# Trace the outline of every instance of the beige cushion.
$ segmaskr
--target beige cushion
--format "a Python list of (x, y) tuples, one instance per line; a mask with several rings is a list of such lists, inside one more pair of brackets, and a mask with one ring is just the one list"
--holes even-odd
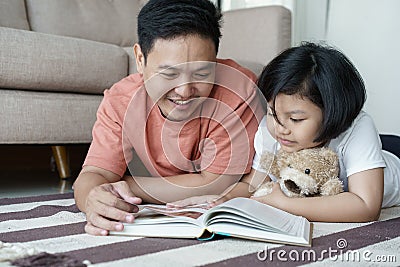
[(232, 58), (252, 70), (258, 75), (266, 64), (284, 49), (290, 47), (291, 43), (291, 14), (289, 10), (281, 6), (266, 6), (261, 7), (228, 11), (224, 13), (223, 35), (221, 41), (219, 55), (220, 58)]
[(76, 37), (125, 46), (133, 45), (137, 39), (137, 13), (138, 15), (141, 3), (137, 0), (41, 0), (26, 0), (27, 6), (28, 16), (32, 30), (34, 31), (59, 35)]
[(29, 30), (29, 25), (27, 20), (25, 4), (24, 0), (0, 0), (0, 26), (21, 29)]
[(136, 61), (135, 58), (133, 48), (132, 46), (128, 47), (123, 47), (124, 51), (125, 50), (129, 57), (129, 74), (136, 73), (137, 71)]
[(91, 131), (96, 118), (96, 112), (103, 96), (57, 93), (35, 92), (15, 90), (2, 90), (0, 92), (0, 143), (5, 144), (32, 143), (36, 144), (79, 143), (90, 143), (92, 138)]
[(108, 44), (74, 38), (58, 36), (0, 27), (0, 88), (10, 88), (49, 91), (62, 91), (86, 93), (102, 93), (104, 89), (108, 88), (114, 83), (128, 75), (128, 56), (123, 49), (115, 45)]

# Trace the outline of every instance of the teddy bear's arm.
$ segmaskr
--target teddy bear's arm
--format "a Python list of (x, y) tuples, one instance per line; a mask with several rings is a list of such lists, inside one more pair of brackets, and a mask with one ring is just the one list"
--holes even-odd
[(339, 193), (343, 192), (343, 185), (342, 181), (338, 180), (340, 179), (336, 177), (337, 178), (330, 179), (324, 184), (321, 187), (320, 191), (322, 196), (326, 196), (339, 194)]

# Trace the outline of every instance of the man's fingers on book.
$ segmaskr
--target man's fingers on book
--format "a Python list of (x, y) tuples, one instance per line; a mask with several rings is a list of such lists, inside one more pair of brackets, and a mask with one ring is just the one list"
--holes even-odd
[(132, 204), (121, 199), (117, 199), (114, 207), (120, 210), (131, 213), (134, 212), (138, 212), (139, 209), (137, 205), (136, 204)]
[(127, 202), (132, 204), (137, 205), (142, 203), (142, 199), (138, 197), (128, 197), (130, 198), (126, 199)]
[[(98, 206), (97, 210), (106, 210), (108, 206), (109, 207), (114, 207), (121, 210), (128, 212), (137, 212), (139, 209), (136, 204), (140, 204), (142, 200), (140, 198), (134, 197), (128, 197), (125, 199), (122, 198), (119, 193), (104, 192), (102, 195), (97, 197), (98, 204), (95, 204)], [(100, 203), (105, 205), (105, 207), (100, 206)]]
[(123, 181), (121, 181), (113, 184), (113, 188), (115, 192), (117, 192), (120, 197), (127, 202), (134, 205), (141, 204), (142, 201), (141, 198), (136, 197), (131, 190), (127, 182)]
[(85, 232), (92, 235), (98, 235), (105, 236), (109, 234), (109, 231), (108, 231), (104, 229), (99, 228), (95, 226), (89, 222), (85, 225)]
[[(129, 214), (123, 215), (113, 216), (115, 217), (119, 217), (122, 219), (109, 219), (109, 217), (104, 217), (99, 215), (93, 216), (92, 217), (90, 221), (89, 220), (87, 221), (93, 225), (91, 226), (101, 229), (109, 231), (122, 231), (124, 227), (123, 228), (123, 224), (119, 221), (126, 221), (128, 215), (131, 215)], [(132, 219), (131, 223), (134, 220)]]
[(118, 230), (122, 224), (118, 221), (125, 222), (133, 222), (134, 216), (130, 212), (124, 211), (115, 207), (105, 205), (102, 203), (98, 203), (97, 210), (87, 213), (87, 221), (92, 223), (95, 226), (108, 230)]

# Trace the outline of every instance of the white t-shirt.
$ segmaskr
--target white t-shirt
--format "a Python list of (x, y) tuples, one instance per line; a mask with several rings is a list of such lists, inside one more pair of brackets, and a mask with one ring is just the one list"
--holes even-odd
[[(345, 191), (348, 191), (348, 177), (355, 173), (375, 168), (384, 167), (384, 195), (382, 207), (387, 207), (400, 205), (400, 159), (389, 152), (383, 151), (378, 132), (371, 117), (366, 112), (360, 112), (350, 128), (329, 142), (328, 146), (337, 153), (339, 157), (340, 171), (339, 179), (343, 181)], [(266, 151), (274, 153), (281, 147), (270, 134), (267, 128), (266, 119), (265, 115), (259, 126), (255, 136), (254, 145), (256, 153), (253, 162), (252, 168), (261, 172), (266, 172), (260, 165), (260, 161), (261, 155)]]

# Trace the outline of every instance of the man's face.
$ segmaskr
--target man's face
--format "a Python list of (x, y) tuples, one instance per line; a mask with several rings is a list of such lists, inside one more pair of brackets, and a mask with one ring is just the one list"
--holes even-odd
[(154, 44), (145, 61), (139, 45), (134, 46), (138, 70), (143, 76), (147, 93), (158, 106), (164, 116), (170, 120), (177, 121), (181, 121), (190, 117), (194, 112), (209, 95), (213, 87), (215, 73), (216, 57), (215, 46), (211, 39), (207, 39), (194, 35), (189, 35), (169, 40), (157, 39)]

